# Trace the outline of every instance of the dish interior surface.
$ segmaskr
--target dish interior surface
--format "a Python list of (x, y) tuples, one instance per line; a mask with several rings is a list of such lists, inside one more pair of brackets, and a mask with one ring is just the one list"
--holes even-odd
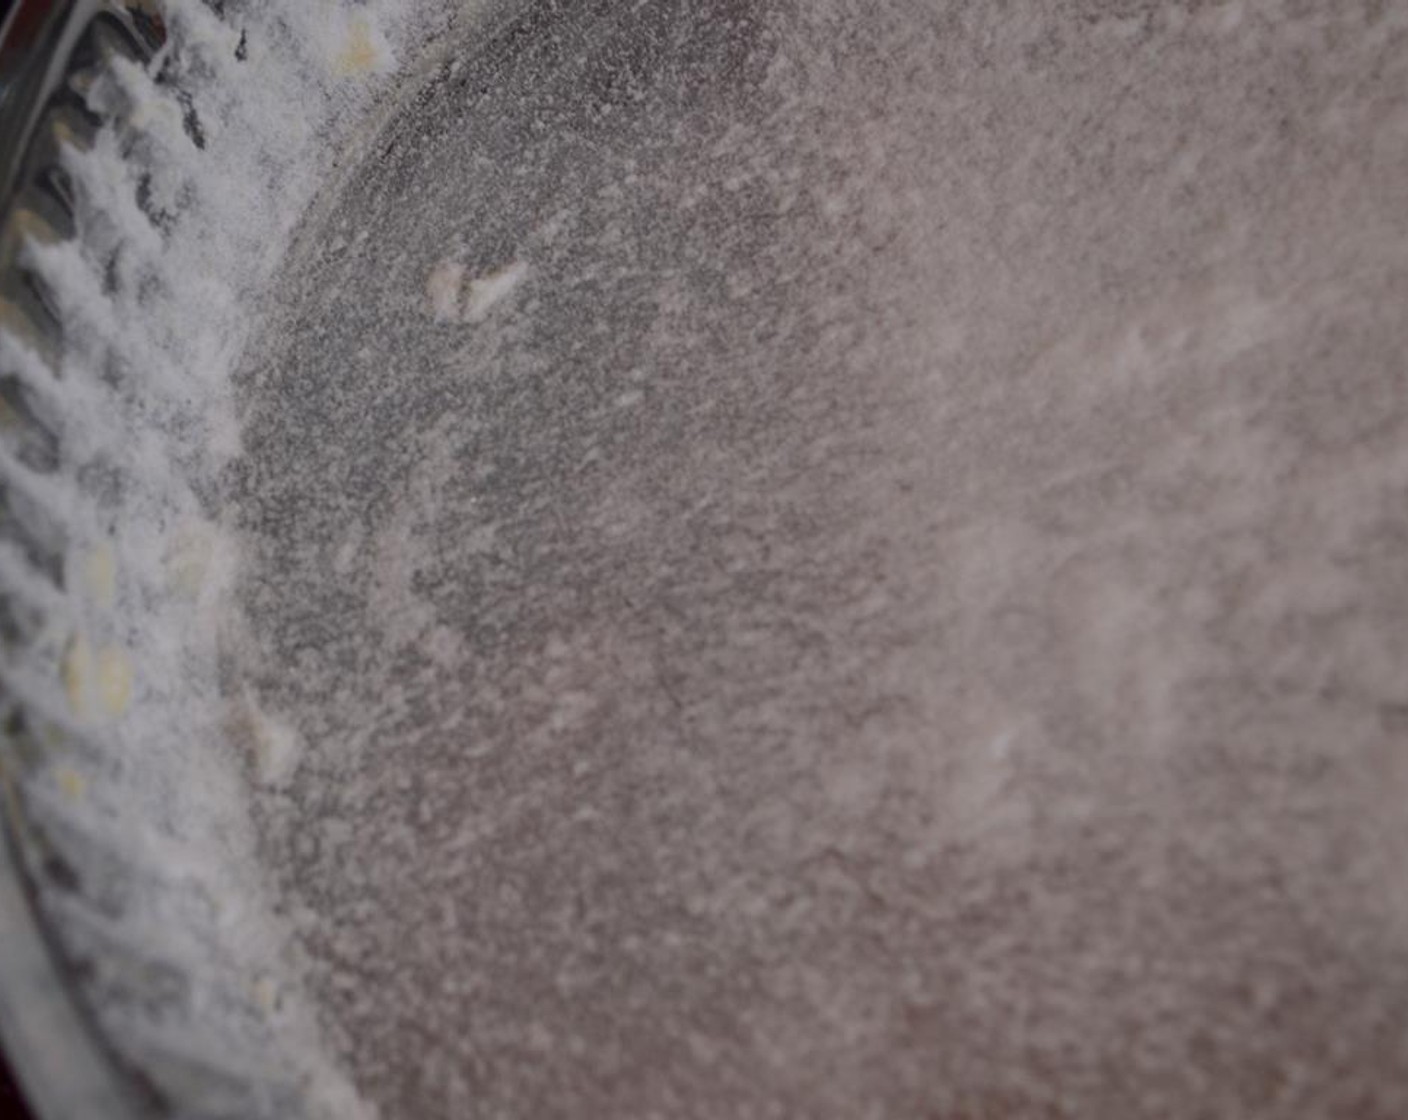
[[(788, 0), (129, 2), (153, 38), (78, 40), (50, 140), (72, 231), (54, 232), (27, 163), (0, 233), (0, 399), (0, 457), (0, 794), (28, 896), (1, 875), (0, 957), (0, 1033), (41, 1038), (22, 993), (81, 1020), (139, 1089), (122, 1114), (226, 1120), (462, 1120), (466, 1117), (1408, 1117), (1408, 549), (1408, 4), (1075, 1), (1060, 5)], [(75, 995), (70, 1007), (38, 964), (51, 949)], [(11, 314), (21, 271), (44, 306)]]
[(399, 109), (307, 226), (240, 378), (242, 453), (229, 482), (243, 549), (237, 597), (248, 621), (230, 670), (289, 733), (255, 803), (261, 854), (298, 931), (313, 996), (343, 1066), (386, 1117), (539, 1116), (1400, 1116), (1408, 1112), (1408, 913), (1398, 855), (1408, 837), (1408, 582), (1405, 577), (1408, 112), (1402, 6), (1068, 5), (1039, 15), (996, 4), (672, 3), (539, 5), (489, 39), (469, 37)]

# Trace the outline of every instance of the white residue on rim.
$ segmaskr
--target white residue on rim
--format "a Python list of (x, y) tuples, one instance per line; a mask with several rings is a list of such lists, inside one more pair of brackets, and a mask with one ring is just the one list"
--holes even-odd
[[(189, 1062), (228, 1074), (250, 1090), (250, 1116), (288, 1116), (292, 1091), (306, 1116), (355, 1120), (372, 1114), (331, 1060), (288, 954), (288, 932), (275, 917), (259, 862), (245, 774), (276, 790), (292, 779), (303, 753), (298, 730), (220, 682), (221, 634), (239, 630), (229, 599), (238, 564), (237, 541), (219, 525), (218, 478), (241, 449), (231, 376), (256, 320), (259, 299), (350, 127), (371, 115), (400, 57), (412, 57), (433, 31), (479, 6), (456, 0), (303, 0), (245, 5), (220, 18), (204, 0), (160, 0), (170, 42), (147, 67), (120, 60), (85, 91), (89, 108), (112, 120), (84, 150), (63, 153), (79, 199), (79, 237), (71, 243), (30, 243), (25, 258), (50, 290), (65, 327), (65, 347), (58, 371), (16, 337), (0, 331), (0, 358), (60, 433), (61, 462), (55, 475), (39, 475), (11, 456), (0, 457), (0, 475), (16, 492), (32, 495), (63, 532), (62, 589), (41, 578), (19, 552), (0, 554), (0, 590), (32, 602), (45, 618), (24, 658), (4, 678), (11, 693), (22, 696), (51, 753), (38, 778), (76, 831), (101, 839), (105, 857), (138, 871), (112, 933), (190, 987), (183, 1003), (151, 1012), (140, 999), (92, 1001), (96, 1015), (122, 1057), (148, 1075), (180, 1111), (201, 1109), (181, 1071)], [(506, 297), (523, 275), (511, 270), (465, 285), (462, 272), (446, 290), (455, 317), (473, 319)], [(96, 753), (80, 756), (61, 744), (80, 737)], [(252, 772), (235, 751), (241, 742), (254, 750)], [(190, 903), (192, 894), (213, 901), (206, 912)]]

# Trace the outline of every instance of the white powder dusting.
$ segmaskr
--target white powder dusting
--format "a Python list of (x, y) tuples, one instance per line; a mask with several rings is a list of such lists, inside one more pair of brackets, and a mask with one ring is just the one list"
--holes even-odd
[(529, 270), (526, 262), (516, 261), (488, 274), (467, 281), (465, 265), (447, 258), (433, 268), (426, 281), (425, 292), (433, 318), (442, 322), (480, 323), (487, 318), (494, 308), (508, 300), (527, 277)]
[(434, 317), (441, 321), (453, 321), (459, 318), (461, 313), (462, 292), (465, 270), (463, 265), (447, 259), (434, 268), (427, 279), (426, 292)]
[(527, 265), (522, 262), (515, 262), (500, 270), (472, 281), (465, 294), (464, 316), (467, 321), (476, 322), (485, 318), (495, 306), (509, 298), (527, 275)]
[(245, 689), (245, 705), (240, 715), (252, 750), (258, 780), (263, 786), (276, 789), (286, 786), (296, 770), (304, 750), (304, 742), (298, 731), (282, 718), (263, 709), (250, 689)]
[[(69, 160), (83, 203), (81, 240), (30, 249), (70, 331), (60, 380), (23, 341), (0, 333), (0, 356), (62, 432), (60, 470), (38, 475), (0, 440), (0, 476), (55, 566), (0, 544), (2, 588), (36, 616), (26, 654), (0, 669), (34, 732), (25, 806), (85, 889), (45, 895), (108, 1036), (188, 1116), (353, 1118), (373, 1113), (352, 1087), (413, 1116), (679, 1114), (845, 1116), (984, 1110), (1161, 1116), (1182, 1093), (1228, 1115), (1272, 1086), (1308, 1086), (1303, 1113), (1384, 1090), (1387, 1114), (1408, 1115), (1401, 1048), (1404, 905), (1392, 856), (1404, 834), (1401, 518), (1408, 468), (1399, 385), (1403, 131), (1391, 91), (1389, 39), (1345, 55), (1307, 41), (1356, 42), (1349, 9), (1271, 22), (1231, 3), (1188, 16), (1022, 19), (979, 5), (940, 25), (935, 5), (725, 5), (732, 17), (771, 8), (777, 24), (721, 19), (707, 4), (543, 5), (601, 17), (605, 38), (551, 36), (554, 82), (503, 78), (532, 141), (493, 146), (451, 82), (437, 90), (446, 118), (384, 161), (338, 149), (425, 40), (467, 8), (449, 0), (227, 0), (168, 0), (172, 46), (153, 67), (123, 65), (88, 95), (123, 121)], [(326, 226), (357, 267), (339, 294), (310, 266), (286, 360), (239, 415), (230, 383), (301, 216), (338, 195), (337, 175), (371, 180), (367, 227)], [(275, 524), (264, 541), (233, 536), (219, 494), (244, 432), (267, 456), (259, 506)], [(464, 170), (479, 145), (523, 185), (560, 184), (517, 214)], [(1148, 1059), (1148, 1098), (1108, 1086), (1131, 1052)], [(512, 316), (531, 274), (546, 279), (538, 324)], [(267, 596), (249, 623), (231, 605), (236, 578)], [(456, 187), (421, 207), (403, 204), (404, 183)], [(1210, 1052), (1252, 1085), (1187, 1061)], [(392, 334), (416, 314), (444, 328)], [(1268, 38), (1226, 36), (1240, 18)]]

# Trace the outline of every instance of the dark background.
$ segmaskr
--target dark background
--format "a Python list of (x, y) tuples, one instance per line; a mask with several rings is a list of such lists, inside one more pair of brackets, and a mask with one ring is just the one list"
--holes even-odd
[[(20, 1097), (4, 1058), (3, 1052), (0, 1052), (0, 1120), (31, 1120), (31, 1116)], [(4, 10), (7, 0), (0, 0), (0, 11)]]
[[(12, 1075), (6, 1062), (3, 1050), (0, 1050), (0, 1120), (32, 1120), (31, 1115), (21, 1099)], [(14, 6), (14, 0), (0, 0), (0, 25)]]
[[(30, 1115), (22, 1102), (4, 1057), (3, 1051), (0, 1051), (0, 1120), (29, 1120)], [(4, 21), (13, 6), (13, 0), (0, 0), (0, 24)]]
[[(31, 1116), (20, 1097), (19, 1093), (5, 1059), (4, 1052), (0, 1049), (0, 1120), (30, 1120)], [(0, 0), (0, 25), (13, 7), (13, 0)]]
[[(6, 1062), (3, 1050), (0, 1050), (0, 1120), (33, 1120), (30, 1113), (22, 1101), (10, 1070)], [(14, 0), (0, 0), (0, 25), (14, 6)]]

